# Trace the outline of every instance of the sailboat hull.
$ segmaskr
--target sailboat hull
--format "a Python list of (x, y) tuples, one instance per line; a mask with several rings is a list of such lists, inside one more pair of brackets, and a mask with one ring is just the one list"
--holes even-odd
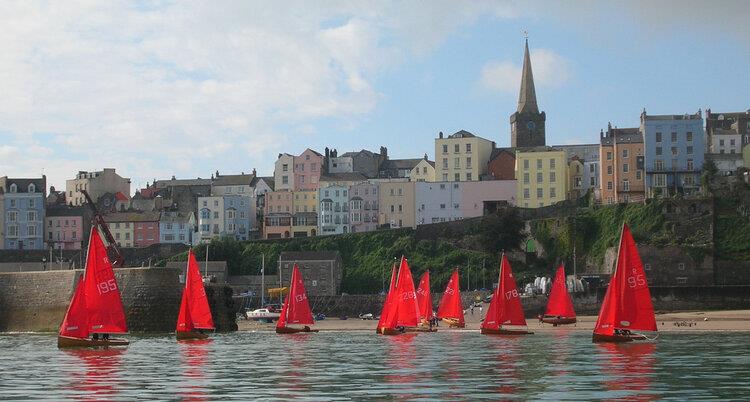
[(438, 332), (437, 328), (421, 327), (406, 327), (404, 331), (405, 332), (413, 332), (411, 333), (423, 332), (427, 333), (432, 332)]
[(606, 342), (613, 343), (625, 343), (635, 341), (645, 340), (647, 339), (644, 335), (635, 333), (628, 335), (608, 335), (598, 334), (594, 333), (592, 337), (592, 343), (602, 343)]
[(521, 335), (529, 335), (534, 333), (528, 330), (518, 329), (519, 330), (513, 329), (497, 329), (481, 328), (481, 333), (488, 335), (508, 335), (512, 336)]
[(555, 326), (562, 325), (567, 325), (576, 323), (577, 319), (575, 317), (571, 318), (565, 317), (539, 316), (539, 321), (543, 323), (551, 324)]
[(96, 340), (88, 338), (78, 338), (63, 336), (58, 336), (58, 348), (67, 348), (90, 347), (100, 347), (121, 346), (125, 346), (129, 344), (129, 341), (122, 339), (98, 339)]
[(312, 329), (309, 327), (305, 326), (304, 328), (296, 328), (288, 327), (276, 328), (276, 333), (279, 334), (285, 334), (306, 333), (316, 333), (320, 331), (317, 329)]
[(393, 328), (381, 328), (379, 333), (383, 335), (387, 335), (391, 336), (396, 335), (400, 335), (406, 333), (405, 330), (401, 330)]
[(208, 338), (208, 334), (203, 333), (196, 331), (176, 331), (176, 339), (179, 340), (201, 340), (206, 339)]
[(452, 318), (442, 318), (442, 321), (448, 324), (450, 329), (451, 328), (465, 328), (465, 323), (463, 323), (456, 319)]

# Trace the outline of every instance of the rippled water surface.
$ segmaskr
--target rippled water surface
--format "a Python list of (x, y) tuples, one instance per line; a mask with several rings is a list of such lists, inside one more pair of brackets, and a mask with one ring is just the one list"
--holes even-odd
[(485, 337), (477, 332), (445, 332), (388, 337), (362, 332), (334, 332), (284, 336), (266, 332), (218, 334), (207, 343), (177, 343), (172, 336), (150, 337), (130, 336), (130, 347), (98, 350), (57, 350), (54, 335), (0, 335), (0, 399), (80, 398), (85, 399), (287, 399), (406, 399), (419, 398), (476, 400), (480, 399), (673, 398), (678, 399), (727, 398), (750, 399), (750, 358), (747, 333), (713, 334), (662, 334), (655, 343), (617, 346), (591, 343), (589, 333), (561, 331), (516, 338)]

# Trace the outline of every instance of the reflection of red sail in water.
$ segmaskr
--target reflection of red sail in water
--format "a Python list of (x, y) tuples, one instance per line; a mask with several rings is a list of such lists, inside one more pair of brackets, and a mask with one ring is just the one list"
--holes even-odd
[(524, 383), (520, 380), (518, 366), (524, 362), (519, 359), (519, 344), (520, 340), (513, 337), (491, 337), (490, 346), (491, 351), (494, 356), (494, 363), (489, 367), (493, 372), (493, 382), (496, 386), (494, 389), (494, 393), (497, 399), (513, 399), (518, 398), (517, 384)]
[(660, 395), (652, 391), (652, 385), (651, 381), (654, 373), (656, 343), (648, 343), (631, 343), (627, 344), (607, 343), (600, 343), (596, 349), (606, 357), (602, 372), (605, 376), (605, 387), (609, 390), (618, 392), (607, 399), (649, 400), (654, 399), (659, 399)]
[(310, 337), (306, 336), (293, 336), (284, 338), (283, 343), (284, 352), (280, 358), (280, 375), (284, 377), (275, 388), (276, 396), (282, 400), (289, 400), (309, 397), (310, 388), (309, 375), (307, 371), (309, 355), (311, 352)]
[(185, 380), (181, 386), (180, 395), (180, 399), (191, 401), (202, 401), (206, 400), (207, 383), (204, 368), (208, 361), (209, 349), (211, 342), (208, 338), (180, 344), (181, 362), (184, 368), (182, 371)]
[(126, 350), (118, 348), (92, 349), (63, 349), (67, 355), (75, 357), (80, 363), (72, 366), (84, 368), (84, 373), (76, 371), (70, 373), (70, 386), (75, 392), (77, 398), (88, 400), (117, 400), (118, 386), (122, 380), (118, 377), (121, 365), (121, 356)]
[(631, 330), (652, 331), (657, 330), (651, 298), (643, 266), (634, 241), (628, 226), (623, 224), (616, 266), (607, 289), (595, 327), (593, 337), (593, 342), (626, 342), (645, 339), (643, 335), (629, 333)]
[(389, 392), (398, 399), (405, 399), (414, 398), (418, 395), (412, 393), (416, 388), (415, 384), (422, 379), (415, 372), (415, 362), (418, 358), (414, 343), (416, 333), (407, 333), (400, 336), (394, 337), (386, 337), (387, 341), (386, 350), (386, 359), (389, 374), (385, 375), (385, 379), (391, 386)]

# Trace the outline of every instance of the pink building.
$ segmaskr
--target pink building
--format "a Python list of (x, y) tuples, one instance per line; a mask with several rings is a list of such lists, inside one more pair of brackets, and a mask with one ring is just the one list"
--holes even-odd
[(80, 250), (86, 238), (85, 228), (83, 223), (84, 207), (73, 207), (65, 205), (56, 205), (48, 208), (46, 212), (45, 225), (45, 239), (47, 248), (70, 250)]
[(273, 191), (265, 193), (264, 230), (263, 237), (267, 239), (272, 238), (284, 238), (291, 237), (291, 232), (293, 208), (293, 192), (289, 191)]
[(156, 212), (146, 212), (142, 213), (132, 214), (133, 219), (134, 247), (147, 247), (154, 244), (158, 244), (160, 241), (159, 222), (160, 218), (160, 213)]
[(317, 190), (319, 187), (319, 181), (324, 159), (322, 154), (308, 148), (301, 154), (293, 159), (294, 166), (293, 170), (294, 174), (294, 187), (295, 191), (306, 190)]
[(516, 205), (517, 180), (491, 180), (485, 181), (461, 182), (461, 201), (459, 202), (462, 218), (468, 218), (482, 216), (484, 211), (484, 201), (506, 201), (512, 205)]

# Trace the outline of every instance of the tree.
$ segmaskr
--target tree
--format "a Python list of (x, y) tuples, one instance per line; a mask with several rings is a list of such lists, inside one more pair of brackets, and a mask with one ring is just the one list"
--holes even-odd
[(494, 214), (485, 216), (482, 220), (479, 226), (480, 243), (486, 252), (494, 254), (498, 254), (505, 250), (514, 250), (518, 249), (524, 239), (522, 232), (524, 228), (524, 223), (514, 208), (504, 208), (499, 210)]

